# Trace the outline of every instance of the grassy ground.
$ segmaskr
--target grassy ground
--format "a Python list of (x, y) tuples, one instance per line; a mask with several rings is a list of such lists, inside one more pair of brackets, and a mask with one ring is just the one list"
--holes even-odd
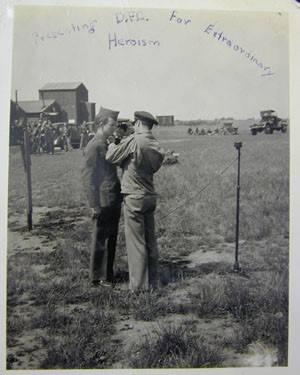
[[(116, 290), (104, 290), (90, 287), (88, 281), (89, 248), (91, 224), (85, 198), (81, 188), (80, 173), (82, 155), (78, 149), (68, 153), (58, 152), (53, 156), (32, 156), (32, 175), (34, 215), (34, 230), (28, 234), (25, 224), (24, 174), (21, 157), (18, 148), (10, 148), (9, 196), (7, 322), (7, 367), (14, 369), (120, 368), (278, 366), (287, 365), (288, 317), (289, 151), (288, 135), (279, 134), (251, 136), (242, 131), (240, 136), (188, 136), (184, 127), (156, 129), (155, 133), (164, 147), (180, 153), (180, 163), (162, 167), (155, 180), (159, 197), (157, 212), (157, 233), (160, 251), (160, 269), (161, 289), (146, 295), (132, 296), (127, 291), (128, 271), (124, 241), (124, 227), (121, 219), (116, 263), (115, 267), (119, 282)], [(239, 139), (243, 142), (242, 153), (240, 235), (240, 264), (243, 271), (239, 274), (231, 272), (234, 261), (236, 161), (221, 177), (220, 172), (236, 158), (237, 153), (232, 144)]]

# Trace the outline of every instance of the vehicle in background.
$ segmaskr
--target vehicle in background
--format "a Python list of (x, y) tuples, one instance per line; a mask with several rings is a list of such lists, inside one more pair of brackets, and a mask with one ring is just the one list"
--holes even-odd
[(226, 121), (228, 122), (224, 122), (222, 127), (220, 128), (219, 133), (219, 134), (224, 135), (238, 135), (238, 127), (233, 126), (233, 122), (231, 121)]
[(59, 147), (63, 150), (65, 146), (65, 138), (66, 134), (65, 127), (66, 123), (69, 130), (70, 136), (70, 142), (72, 147), (75, 148), (79, 148), (80, 144), (80, 128), (79, 126), (75, 124), (71, 124), (63, 122), (58, 122), (60, 123), (53, 123), (52, 126), (54, 130), (55, 135), (54, 136), (54, 147)]
[(282, 133), (286, 133), (288, 124), (287, 120), (284, 120), (278, 117), (276, 111), (272, 110), (265, 110), (260, 112), (260, 114), (261, 118), (259, 122), (252, 125), (250, 125), (250, 131), (252, 135), (256, 135), (258, 133), (263, 132), (266, 134), (273, 134), (274, 130), (277, 131), (281, 131)]

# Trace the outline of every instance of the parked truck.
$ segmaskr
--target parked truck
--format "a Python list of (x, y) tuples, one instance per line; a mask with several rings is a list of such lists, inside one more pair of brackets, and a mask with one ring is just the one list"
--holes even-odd
[(274, 131), (280, 131), (284, 134), (287, 130), (287, 126), (288, 124), (287, 120), (284, 120), (278, 117), (276, 111), (272, 110), (265, 110), (260, 112), (261, 119), (258, 121), (260, 122), (250, 125), (250, 131), (252, 135), (257, 135), (255, 134), (263, 132), (266, 134), (273, 134)]
[(238, 135), (238, 127), (234, 126), (233, 125), (233, 121), (227, 121), (225, 122), (224, 122), (222, 127), (221, 128), (219, 133), (222, 135)]

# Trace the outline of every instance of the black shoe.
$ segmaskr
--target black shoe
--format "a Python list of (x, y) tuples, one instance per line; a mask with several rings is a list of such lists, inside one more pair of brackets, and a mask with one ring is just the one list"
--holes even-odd
[(102, 280), (93, 280), (92, 282), (92, 286), (97, 287), (112, 288), (113, 286), (113, 284), (109, 282)]

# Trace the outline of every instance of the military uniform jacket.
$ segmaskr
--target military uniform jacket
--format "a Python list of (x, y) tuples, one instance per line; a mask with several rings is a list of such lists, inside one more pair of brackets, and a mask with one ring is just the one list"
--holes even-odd
[(120, 183), (117, 174), (116, 166), (113, 165), (106, 160), (107, 145), (105, 137), (101, 134), (96, 134), (94, 138), (87, 144), (85, 152), (85, 160), (82, 175), (84, 188), (86, 192), (90, 207), (92, 208), (107, 207), (116, 205), (121, 203)]
[(125, 194), (144, 195), (149, 194), (156, 195), (153, 183), (153, 174), (158, 171), (162, 164), (164, 157), (164, 153), (160, 147), (158, 142), (150, 131), (141, 130), (136, 132), (132, 135), (124, 139), (117, 145), (111, 144), (106, 155), (106, 159), (112, 163), (121, 166), (123, 170), (122, 183), (122, 193)]

